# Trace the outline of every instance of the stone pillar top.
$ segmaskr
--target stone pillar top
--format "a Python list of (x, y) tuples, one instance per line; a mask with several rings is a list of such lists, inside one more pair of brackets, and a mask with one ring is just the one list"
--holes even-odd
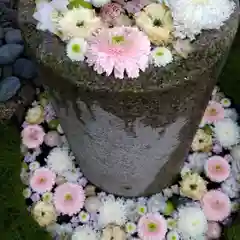
[(51, 69), (60, 76), (77, 85), (92, 90), (102, 91), (130, 92), (157, 91), (165, 90), (179, 84), (183, 84), (184, 81), (194, 81), (196, 75), (200, 75), (207, 69), (212, 68), (220, 59), (222, 55), (231, 44), (232, 39), (236, 32), (239, 22), (239, 1), (235, 0), (237, 6), (234, 13), (231, 16), (219, 30), (203, 31), (193, 43), (194, 52), (186, 59), (176, 59), (170, 64), (163, 68), (157, 68), (152, 65), (144, 72), (141, 72), (137, 79), (115, 79), (114, 76), (107, 76), (96, 74), (95, 70), (89, 71), (89, 67), (85, 62), (77, 63), (71, 61), (66, 55), (64, 43), (57, 37), (48, 32), (44, 32), (36, 29), (36, 20), (32, 18), (35, 8), (35, 0), (19, 0), (18, 17), (19, 24), (27, 44), (27, 47), (40, 64)]

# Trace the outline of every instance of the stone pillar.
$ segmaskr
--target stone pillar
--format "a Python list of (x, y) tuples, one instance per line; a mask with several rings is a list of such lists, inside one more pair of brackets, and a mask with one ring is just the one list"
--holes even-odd
[(97, 74), (85, 64), (77, 64), (70, 61), (65, 55), (64, 47), (61, 41), (47, 33), (40, 32), (35, 29), (35, 23), (32, 17), (34, 6), (34, 0), (20, 0), (19, 9), (19, 22), (25, 38), (28, 49), (39, 62), (41, 77), (45, 84), (53, 94), (53, 103), (72, 150), (85, 176), (95, 185), (108, 192), (125, 196), (144, 196), (159, 192), (163, 188), (169, 185), (177, 176), (188, 152), (193, 138), (216, 81), (216, 77), (235, 35), (238, 24), (238, 15), (237, 10), (220, 30), (205, 32), (193, 43), (194, 51), (186, 60), (179, 59), (165, 68), (157, 68), (151, 67), (136, 80), (125, 79), (121, 80)]

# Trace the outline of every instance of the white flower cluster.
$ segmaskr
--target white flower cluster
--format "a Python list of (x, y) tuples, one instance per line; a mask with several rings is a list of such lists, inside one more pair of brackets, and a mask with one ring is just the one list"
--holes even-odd
[(173, 0), (169, 0), (170, 7), (172, 11), (175, 29), (175, 36), (183, 39), (187, 37), (191, 39), (191, 40), (195, 39), (195, 36), (201, 33), (202, 30), (219, 29), (229, 17), (233, 11), (235, 7), (235, 3), (231, 0), (223, 0), (220, 2), (217, 0), (179, 0), (177, 1)]

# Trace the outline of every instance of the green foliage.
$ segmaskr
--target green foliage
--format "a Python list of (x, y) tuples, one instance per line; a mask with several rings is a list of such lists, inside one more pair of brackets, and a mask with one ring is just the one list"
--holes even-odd
[(0, 169), (0, 214), (1, 218), (0, 225), (0, 239), (5, 240), (50, 240), (51, 238), (48, 233), (41, 229), (28, 212), (26, 206), (22, 193), (24, 186), (20, 181), (20, 177), (21, 161), (19, 132), (14, 126), (9, 123), (0, 123)]
[(228, 96), (232, 98), (236, 104), (240, 104), (240, 67), (239, 69), (240, 63), (240, 28), (239, 30), (234, 43), (231, 50), (226, 64), (220, 77), (219, 82), (220, 87), (226, 96)]
[(69, 2), (68, 8), (71, 9), (81, 7), (85, 8), (92, 9), (92, 5), (89, 3), (83, 0), (73, 0)]

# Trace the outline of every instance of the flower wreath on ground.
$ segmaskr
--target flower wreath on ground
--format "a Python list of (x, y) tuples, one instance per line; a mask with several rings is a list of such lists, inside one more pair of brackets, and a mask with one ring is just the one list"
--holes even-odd
[(37, 0), (36, 5), (36, 10), (33, 16), (37, 21), (37, 28), (44, 31), (48, 31), (57, 36), (66, 43), (66, 54), (73, 61), (84, 61), (90, 66), (99, 74), (105, 73), (107, 76), (114, 74), (114, 78), (138, 78), (140, 71), (146, 70), (151, 63), (156, 67), (164, 67), (178, 57), (187, 58), (188, 54), (193, 51), (191, 41), (204, 30), (219, 29), (230, 16), (234, 10), (235, 4), (233, 0), (221, 0), (221, 5), (218, 0), (154, 0), (61, 0)]
[(240, 168), (240, 131), (237, 122), (238, 117), (235, 109), (231, 107), (231, 101), (215, 88), (201, 123), (192, 143), (191, 150), (179, 175), (178, 181), (173, 185), (159, 193), (150, 197), (130, 198), (115, 197), (102, 191), (89, 183), (82, 173), (80, 167), (75, 162), (67, 141), (58, 120), (45, 92), (40, 93), (37, 99), (27, 111), (21, 133), (22, 141), (23, 165), (21, 173), (21, 178), (26, 187), (23, 192), (29, 210), (36, 221), (50, 232), (55, 239), (90, 240), (132, 240), (136, 239), (149, 240), (195, 240), (220, 239), (223, 225), (229, 224), (239, 206), (240, 180), (239, 176)]

